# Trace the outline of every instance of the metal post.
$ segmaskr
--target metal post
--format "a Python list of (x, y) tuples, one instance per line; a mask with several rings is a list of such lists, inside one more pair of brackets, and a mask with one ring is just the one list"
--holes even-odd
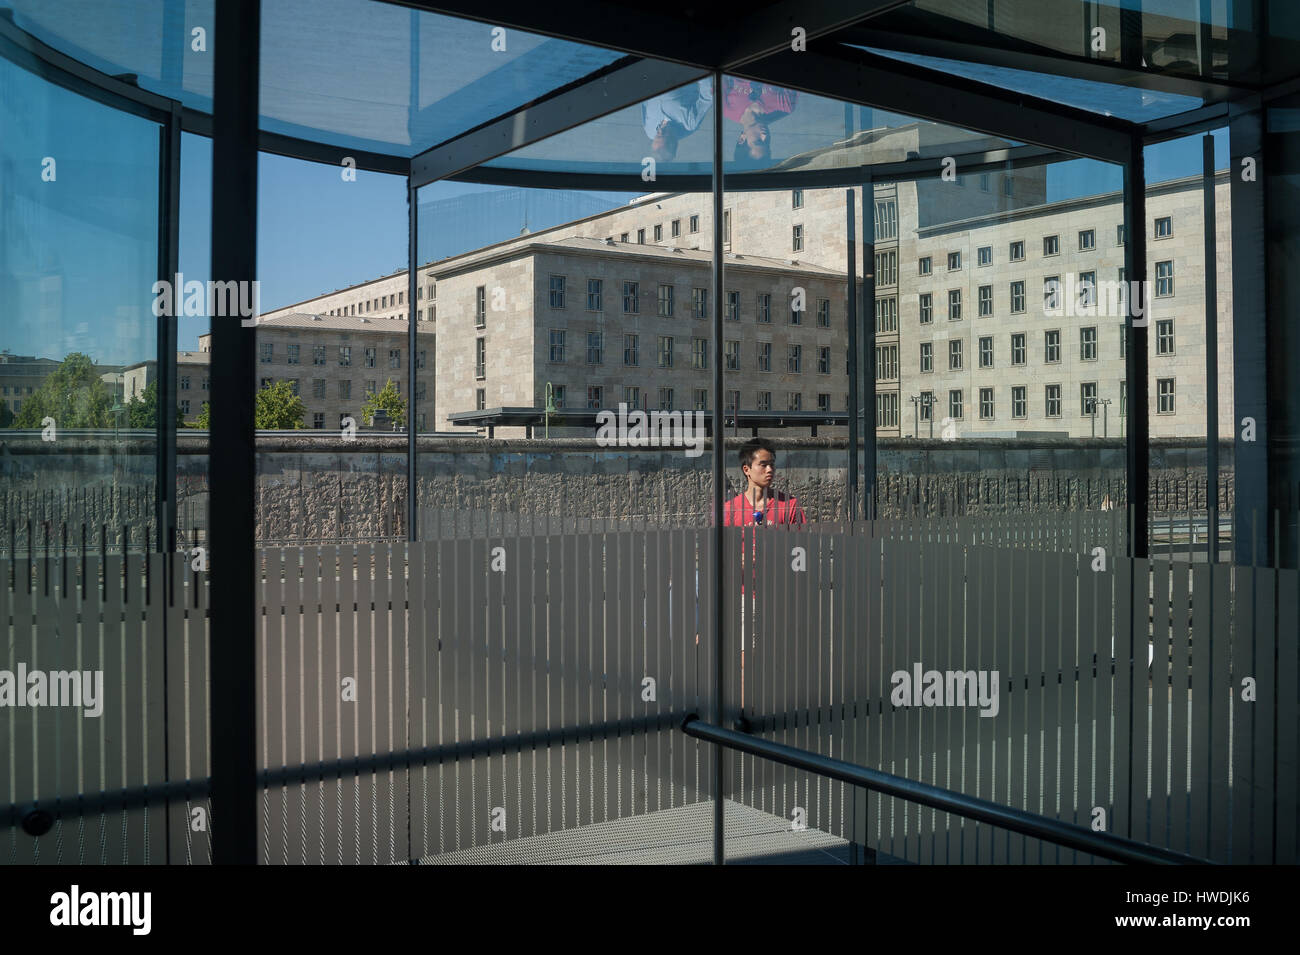
[(850, 187), (846, 192), (848, 295), (847, 299), (848, 397), (848, 491), (850, 520), (856, 520), (858, 516), (858, 495), (859, 477), (858, 466), (859, 436), (859, 421), (856, 413), (859, 403), (857, 348), (858, 344), (857, 321), (856, 241), (855, 226), (856, 212), (854, 191)]
[(407, 541), (419, 540), (417, 524), (418, 517), (417, 450), (417, 368), (419, 320), (417, 306), (420, 281), (418, 270), (418, 189), (411, 185), (408, 175), (408, 311), (408, 392), (406, 421), (407, 429)]
[(1148, 345), (1149, 304), (1146, 300), (1146, 220), (1144, 152), (1141, 136), (1132, 138), (1129, 158), (1124, 170), (1125, 255), (1129, 310), (1128, 334), (1129, 340), (1126, 352), (1126, 370), (1129, 416), (1126, 463), (1128, 490), (1128, 505), (1131, 515), (1130, 557), (1148, 557), (1149, 422)]
[[(877, 433), (875, 425), (876, 387), (875, 353), (876, 349), (875, 298), (876, 284), (875, 273), (874, 185), (869, 173), (862, 185), (862, 234), (863, 256), (862, 311), (863, 343), (860, 364), (862, 384), (861, 389), (864, 439), (863, 484), (867, 497), (874, 501), (876, 496), (877, 454)], [(855, 418), (859, 411), (855, 406), (852, 410)], [(870, 520), (876, 518), (873, 513), (866, 515)]]
[[(722, 314), (722, 291), (723, 275), (722, 228), (724, 195), (722, 138), (723, 134), (723, 103), (722, 72), (714, 71), (713, 78), (712, 208), (713, 343), (714, 350), (712, 431), (713, 461), (714, 558), (711, 584), (714, 613), (713, 625), (715, 676), (713, 691), (713, 720), (718, 725), (724, 725), (725, 652), (723, 644), (725, 609), (723, 601), (724, 565), (726, 554), (723, 515), (725, 436), (722, 417), (723, 371), (720, 356), (723, 337)], [(727, 749), (717, 744), (714, 763), (713, 861), (717, 866), (725, 863), (724, 803), (725, 764), (728, 758)]]
[(1219, 482), (1219, 449), (1218, 420), (1219, 416), (1217, 342), (1217, 281), (1216, 208), (1214, 174), (1214, 143), (1212, 134), (1203, 136), (1203, 211), (1205, 299), (1206, 409), (1207, 432), (1207, 550), (1209, 563), (1217, 562), (1218, 551), (1218, 521), (1217, 506)]
[[(177, 472), (176, 464), (177, 354), (177, 317), (165, 313), (157, 319), (156, 436), (156, 519), (158, 530), (158, 551), (168, 550), (170, 529), (176, 526)], [(182, 112), (179, 104), (174, 104), (168, 122), (160, 129), (159, 252), (159, 279), (171, 286), (179, 269), (180, 163)]]
[[(210, 671), (211, 695), (211, 794), (214, 822), (213, 859), (216, 864), (256, 865), (256, 612), (254, 507), (256, 459), (254, 423), (255, 331), (229, 316), (212, 320), (212, 395), (214, 408), (210, 442), (212, 569), (210, 573), (211, 611)], [(227, 0), (216, 7), (213, 115), (212, 280), (252, 282), (256, 274), (260, 0)]]

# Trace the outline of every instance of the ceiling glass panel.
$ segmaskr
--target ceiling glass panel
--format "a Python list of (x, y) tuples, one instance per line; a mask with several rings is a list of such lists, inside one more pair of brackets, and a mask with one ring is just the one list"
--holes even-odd
[(999, 88), (1018, 91), (1044, 99), (1108, 116), (1113, 116), (1136, 122), (1143, 122), (1201, 107), (1205, 102), (1200, 98), (1107, 83), (1058, 76), (1050, 74), (867, 47), (863, 50), (912, 64), (983, 82)]
[[(623, 58), (623, 53), (415, 10), (374, 0), (263, 0), (260, 105), (264, 130), (350, 148), (410, 156), (541, 97)], [(3, 0), (15, 13), (15, 25), (51, 46), (108, 75), (135, 74), (141, 87), (205, 112), (211, 112), (214, 0)]]

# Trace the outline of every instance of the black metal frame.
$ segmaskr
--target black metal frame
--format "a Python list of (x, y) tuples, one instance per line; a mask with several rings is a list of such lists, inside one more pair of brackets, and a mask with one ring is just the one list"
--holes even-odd
[[(416, 488), (415, 409), (418, 283), (418, 187), (441, 178), (554, 187), (621, 188), (627, 177), (483, 167), (486, 160), (584, 123), (701, 75), (730, 72), (828, 97), (1016, 138), (1030, 145), (960, 156), (964, 170), (1036, 164), (1082, 155), (1125, 166), (1126, 277), (1133, 283), (1145, 280), (1144, 145), (1228, 126), (1234, 168), (1244, 156), (1263, 157), (1262, 103), (1298, 88), (1294, 79), (1263, 89), (1157, 73), (1140, 66), (1140, 13), (1125, 11), (1120, 66), (997, 43), (966, 42), (875, 29), (870, 20), (903, 5), (903, 0), (835, 1), (816, 7), (794, 0), (761, 11), (754, 28), (738, 40), (723, 11), (688, 12), (590, 2), (573, 4), (568, 15), (521, 0), (494, 4), (490, 21), (479, 4), (397, 0), (386, 2), (624, 50), (628, 58), (412, 158), (258, 130), (259, 0), (224, 0), (217, 8), (217, 38), (238, 36), (239, 42), (217, 43), (212, 116), (88, 67), (18, 29), (8, 11), (0, 11), (0, 54), (49, 81), (107, 105), (155, 121), (161, 126), (159, 202), (159, 275), (168, 280), (177, 269), (180, 133), (186, 131), (214, 137), (213, 278), (253, 281), (256, 267), (256, 168), (258, 151), (333, 164), (350, 155), (360, 168), (408, 177), (410, 324), (408, 482)], [(228, 321), (213, 328), (213, 398), (220, 410), (211, 435), (213, 524), (212, 627), (223, 639), (212, 641), (213, 711), (212, 793), (220, 808), (217, 862), (255, 862), (253, 659), (255, 590), (252, 577), (255, 457), (253, 438), (254, 333)], [(1144, 124), (1113, 119), (858, 50), (853, 43), (1030, 69), (1201, 96), (1208, 105)], [(732, 178), (740, 189), (863, 184), (863, 301), (856, 320), (865, 322), (865, 391), (873, 392), (871, 237), (872, 183), (937, 176), (935, 156), (880, 166), (820, 171), (747, 173)], [(1149, 434), (1144, 408), (1148, 408), (1146, 331), (1130, 327), (1128, 461), (1134, 556), (1145, 556)], [(163, 319), (158, 326), (160, 408), (158, 464), (160, 547), (169, 550), (175, 519), (175, 326)], [(1234, 300), (1242, 314), (1261, 314), (1265, 303), (1264, 189), (1246, 189), (1232, 176), (1233, 239), (1258, 238), (1258, 254), (1248, 263), (1234, 261)], [(1236, 413), (1256, 415), (1261, 431), (1268, 426), (1265, 330), (1256, 328), (1235, 347)], [(697, 191), (712, 187), (714, 204), (714, 348), (722, 342), (721, 109), (714, 109), (714, 158), (710, 175), (660, 176), (660, 189)], [(1238, 444), (1238, 500), (1270, 500), (1268, 444), (1261, 440), (1253, 448)], [(722, 366), (715, 360), (713, 430), (722, 432)], [(717, 634), (721, 634), (722, 547), (713, 578)], [(809, 50), (793, 52), (788, 35), (792, 23), (806, 29)], [(724, 684), (721, 641), (714, 640), (718, 655), (716, 705), (720, 723)], [(414, 489), (408, 497), (409, 538), (416, 539), (418, 510)], [(715, 805), (715, 858), (721, 862), (721, 797)], [(714, 455), (715, 486), (723, 487), (721, 452)], [(867, 445), (874, 451), (874, 429), (867, 418)], [(721, 497), (714, 505), (721, 540)], [(722, 795), (722, 759), (714, 782)], [(1218, 448), (1213, 419), (1209, 443)]]

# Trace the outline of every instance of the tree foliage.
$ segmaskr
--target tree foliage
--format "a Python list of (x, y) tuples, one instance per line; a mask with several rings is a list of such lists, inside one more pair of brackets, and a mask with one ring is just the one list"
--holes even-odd
[(382, 411), (399, 427), (405, 426), (406, 410), (406, 401), (400, 396), (391, 377), (379, 392), (372, 392), (367, 395), (366, 400), (362, 407), (362, 414), (367, 420), (371, 420), (377, 411)]
[(40, 428), (42, 420), (47, 417), (53, 418), (60, 429), (95, 428), (107, 428), (112, 426), (112, 391), (101, 379), (91, 359), (83, 353), (76, 352), (68, 354), (58, 368), (47, 377), (33, 395), (25, 399), (15, 421), (15, 427), (31, 429)]
[[(158, 408), (158, 394), (157, 379), (148, 384), (140, 394), (131, 398), (126, 405), (129, 427), (135, 429), (152, 429), (156, 427)], [(177, 405), (176, 414), (176, 427), (185, 427), (184, 416)]]
[(304, 426), (306, 407), (299, 395), (295, 394), (292, 386), (287, 379), (272, 383), (257, 393), (255, 408), (255, 425), (256, 429), (277, 430), (300, 429)]

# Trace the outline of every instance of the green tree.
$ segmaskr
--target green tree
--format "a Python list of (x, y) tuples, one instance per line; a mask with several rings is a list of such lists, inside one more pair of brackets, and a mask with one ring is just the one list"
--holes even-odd
[(256, 397), (255, 414), (255, 428), (271, 430), (298, 429), (303, 428), (306, 411), (305, 405), (288, 380), (282, 380), (273, 383), (259, 391)]
[(39, 428), (44, 417), (52, 417), (60, 429), (83, 428), (107, 428), (112, 426), (111, 414), (112, 394), (109, 388), (100, 378), (89, 356), (75, 352), (68, 354), (58, 368), (45, 379), (35, 393), (25, 400), (14, 424), (19, 428)]
[(367, 395), (366, 400), (362, 407), (362, 415), (369, 421), (377, 411), (384, 411), (393, 422), (399, 427), (403, 427), (405, 423), (406, 411), (406, 401), (400, 396), (391, 377), (379, 392), (372, 392)]
[(210, 403), (205, 400), (202, 404), (193, 427), (206, 430), (210, 428)]
[[(131, 398), (126, 405), (128, 417), (128, 427), (135, 429), (152, 429), (156, 427), (158, 399), (157, 380), (150, 382), (140, 394)], [(181, 412), (178, 404), (176, 412), (176, 427), (181, 428), (185, 427), (184, 416)]]

